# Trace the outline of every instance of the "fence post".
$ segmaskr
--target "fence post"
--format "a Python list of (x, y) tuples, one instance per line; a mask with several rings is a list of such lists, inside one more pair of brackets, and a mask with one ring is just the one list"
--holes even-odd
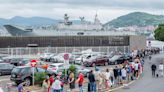
[(109, 45), (107, 48), (107, 53), (109, 53)]

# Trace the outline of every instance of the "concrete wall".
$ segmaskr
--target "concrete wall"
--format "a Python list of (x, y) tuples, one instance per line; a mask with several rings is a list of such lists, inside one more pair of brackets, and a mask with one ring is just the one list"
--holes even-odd
[(146, 37), (144, 36), (136, 36), (138, 35), (134, 36), (135, 35), (131, 36), (130, 37), (130, 50), (139, 50), (147, 48), (146, 47)]

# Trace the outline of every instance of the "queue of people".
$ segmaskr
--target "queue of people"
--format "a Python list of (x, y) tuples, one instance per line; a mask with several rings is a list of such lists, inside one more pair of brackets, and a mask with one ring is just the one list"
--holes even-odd
[(97, 68), (96, 67), (95, 71), (92, 70), (89, 74), (88, 79), (89, 81), (88, 86), (88, 92), (96, 92), (96, 90), (99, 90), (104, 89), (108, 90), (112, 87), (121, 85), (126, 86), (127, 83), (131, 81), (139, 78), (139, 77), (143, 72), (144, 60), (138, 57), (137, 56), (134, 60), (134, 62), (129, 62), (125, 61), (125, 63), (118, 65), (117, 65), (113, 68), (106, 69), (106, 71), (105, 72), (101, 71)]

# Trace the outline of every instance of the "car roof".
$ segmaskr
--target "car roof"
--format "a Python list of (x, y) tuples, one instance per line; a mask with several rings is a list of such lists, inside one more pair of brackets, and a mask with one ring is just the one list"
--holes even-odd
[(59, 65), (63, 65), (65, 63), (52, 63), (54, 64), (49, 64), (51, 65), (58, 66)]

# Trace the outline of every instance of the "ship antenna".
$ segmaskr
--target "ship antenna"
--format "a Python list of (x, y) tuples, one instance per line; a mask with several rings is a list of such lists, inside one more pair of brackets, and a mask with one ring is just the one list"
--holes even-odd
[(79, 17), (81, 22), (81, 24), (83, 24), (85, 20), (85, 19), (84, 15), (83, 17)]

